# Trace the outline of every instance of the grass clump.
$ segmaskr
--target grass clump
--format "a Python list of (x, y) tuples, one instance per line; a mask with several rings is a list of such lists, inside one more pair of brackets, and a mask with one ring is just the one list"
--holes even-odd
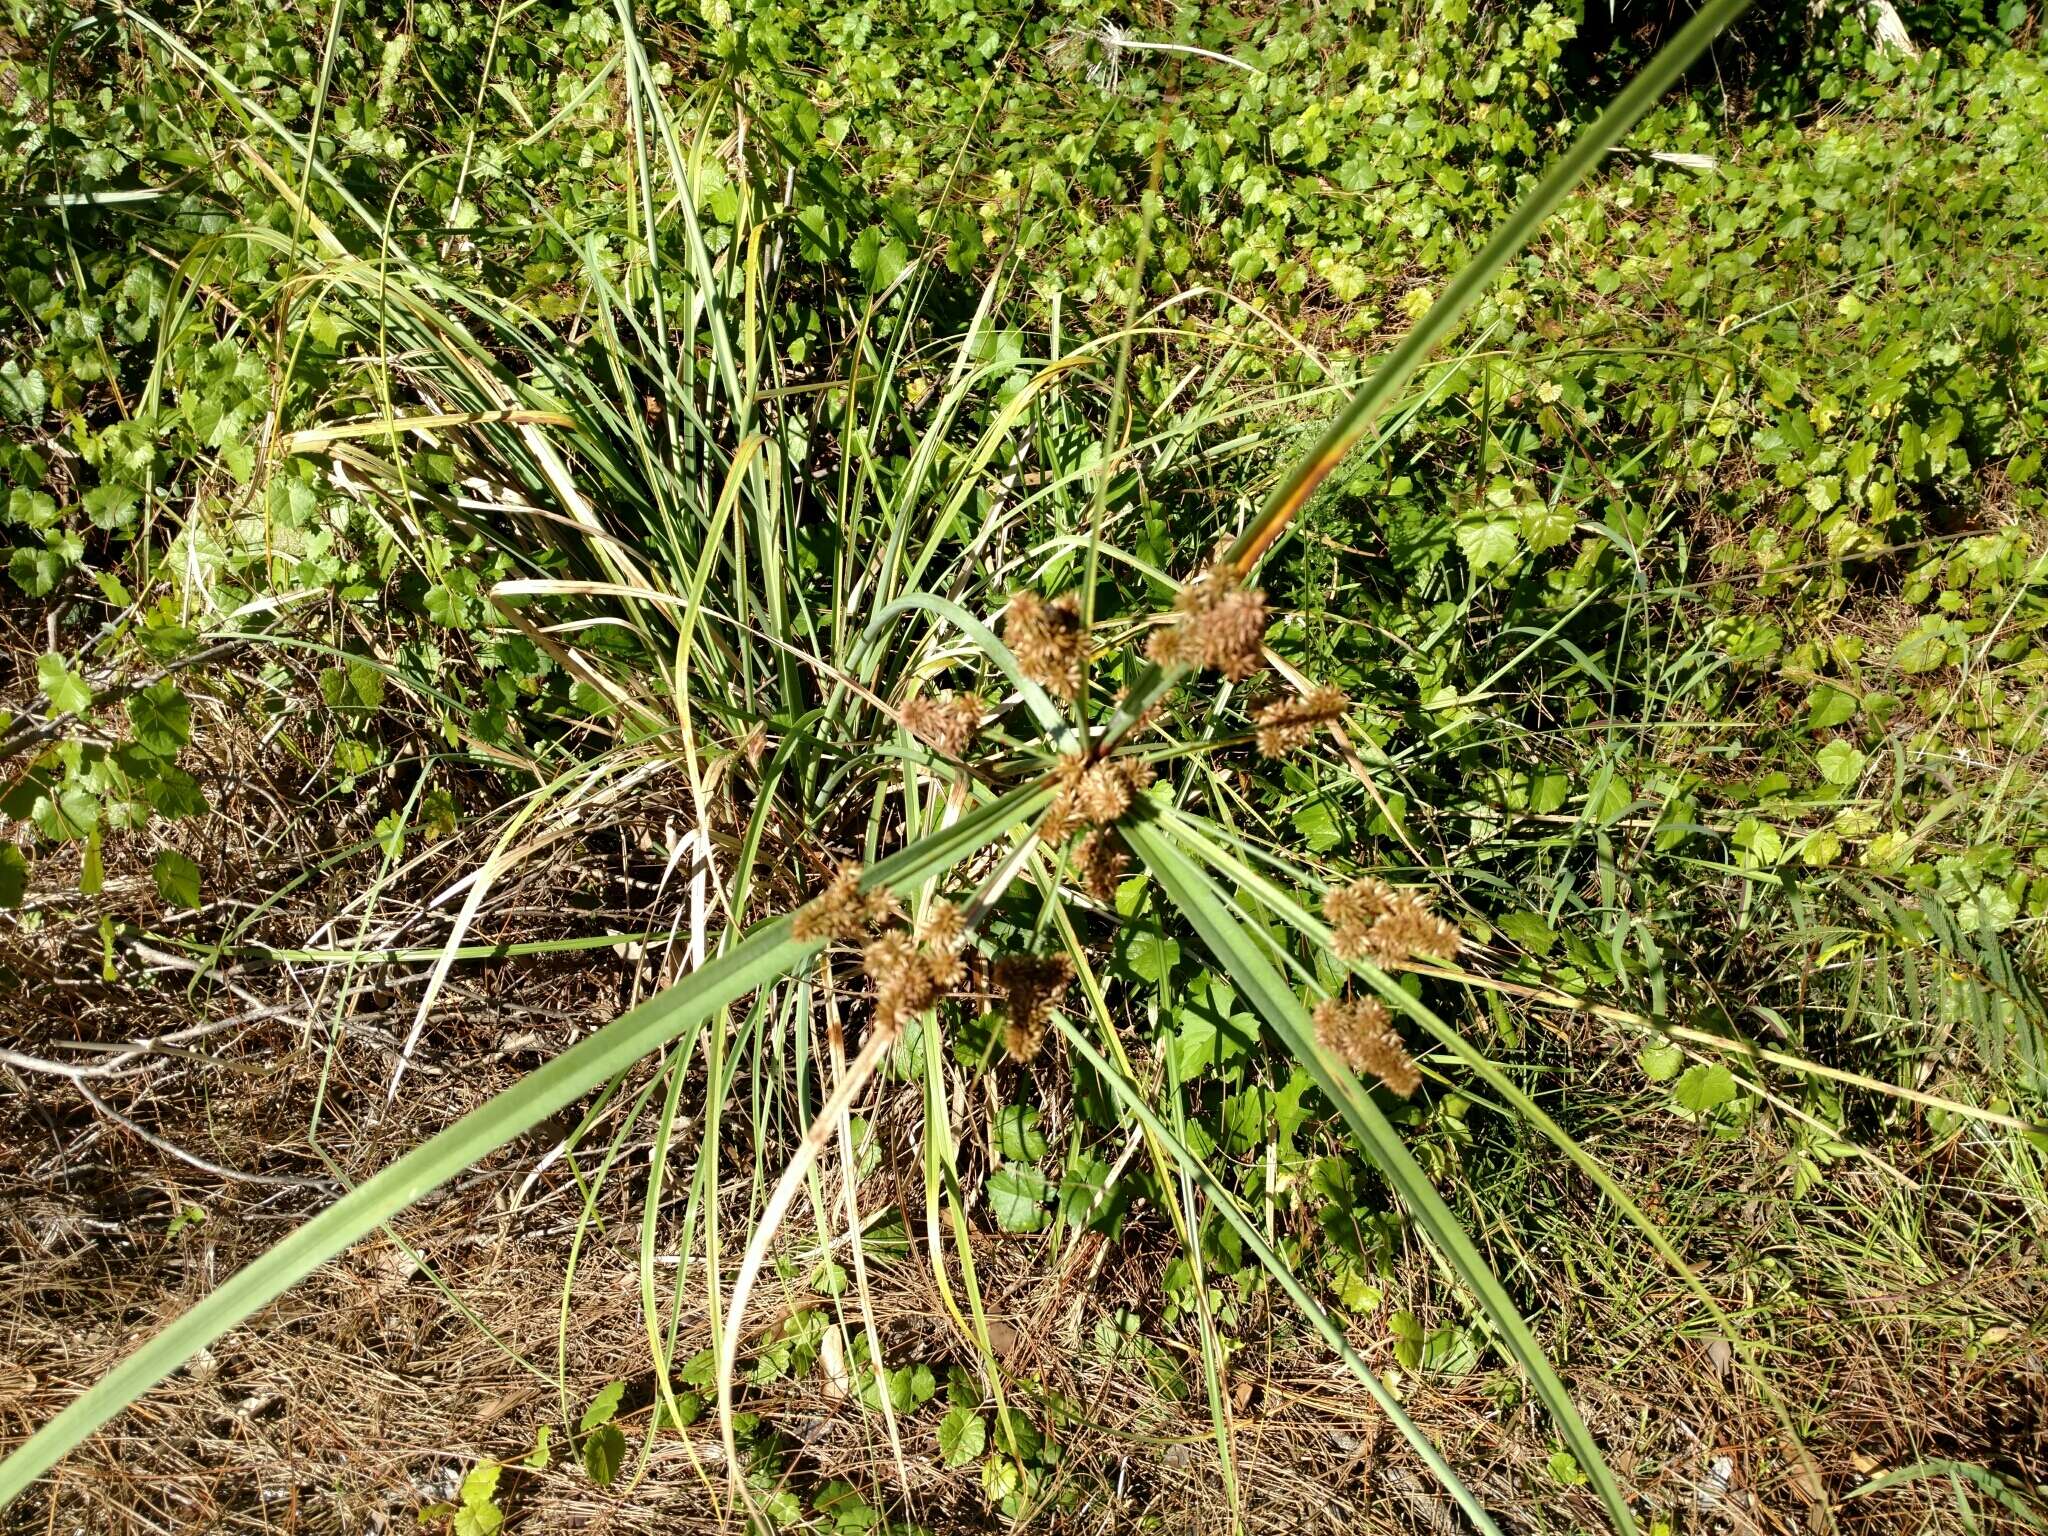
[[(1847, 8), (1810, 20), (1813, 69), (1776, 118), (1705, 83), (1654, 106), (1734, 5), (1718, 4), (1676, 53), (1602, 56), (1638, 82), (1597, 122), (1556, 7), (1425, 18), (1202, 14), (1173, 40), (1087, 28), (1114, 70), (1065, 74), (1034, 51), (1066, 18), (903, 18), (842, 6), (800, 32), (543, 8), (307, 29), (304, 17), (102, 14), (16, 70), (6, 284), (23, 322), (0, 366), (18, 682), (1, 725), (8, 1110), (31, 1216), (8, 1221), (30, 1386), (0, 1377), (16, 1509), (94, 1527), (122, 1500), (162, 1527), (268, 1518), (267, 1402), (303, 1393), (316, 1423), (398, 1394), (362, 1357), (446, 1361), (491, 1411), (404, 1416), (369, 1470), (315, 1447), (321, 1517), (566, 1528), (595, 1518), (815, 1528), (1092, 1521), (1221, 1529), (1407, 1515), (1485, 1530), (1806, 1523), (1872, 1531), (2031, 1518), (2042, 1492), (2033, 1231), (2044, 1208), (2038, 660), (2037, 61), (2004, 21), (1913, 55)], [(417, 1340), (248, 1321), (302, 1284), (327, 1315), (413, 1319)], [(88, 1434), (154, 1387), (158, 1407), (112, 1469)], [(115, 55), (145, 97), (97, 125), (86, 107)], [(221, 1246), (189, 1311), (196, 1232)]]

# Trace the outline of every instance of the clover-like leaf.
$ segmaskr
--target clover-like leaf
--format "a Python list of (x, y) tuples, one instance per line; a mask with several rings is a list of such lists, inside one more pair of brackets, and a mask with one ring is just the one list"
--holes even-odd
[(964, 1406), (953, 1406), (941, 1422), (938, 1432), (938, 1442), (942, 1458), (948, 1467), (958, 1467), (973, 1461), (982, 1456), (987, 1444), (987, 1423), (979, 1414)]
[(990, 1209), (999, 1227), (1006, 1232), (1023, 1233), (1040, 1231), (1050, 1223), (1051, 1213), (1046, 1204), (1053, 1189), (1046, 1176), (1031, 1168), (1005, 1165), (990, 1176), (985, 1186)]
[(152, 867), (154, 882), (161, 897), (168, 905), (189, 910), (197, 910), (201, 904), (199, 867), (191, 858), (173, 849), (166, 849), (157, 855)]
[(1740, 1087), (1726, 1066), (1697, 1064), (1685, 1071), (1674, 1087), (1672, 1101), (1675, 1106), (1693, 1116), (1704, 1116), (1735, 1099)]
[(171, 758), (189, 741), (191, 706), (185, 694), (170, 679), (163, 679), (129, 697), (125, 706), (136, 744), (154, 757)]
[(40, 657), (37, 664), (37, 677), (40, 690), (57, 712), (82, 714), (90, 710), (93, 692), (81, 676), (68, 665), (63, 657), (53, 652)]

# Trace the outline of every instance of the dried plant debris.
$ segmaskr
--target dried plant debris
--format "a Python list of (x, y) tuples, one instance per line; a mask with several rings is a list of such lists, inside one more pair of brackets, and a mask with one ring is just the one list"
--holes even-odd
[(1411, 1097), (1421, 1085), (1421, 1077), (1399, 1034), (1394, 1030), (1387, 1008), (1376, 999), (1327, 999), (1316, 1007), (1313, 1018), (1318, 1040), (1357, 1073), (1372, 1076), (1401, 1098)]
[(1014, 594), (1005, 611), (1004, 638), (1025, 676), (1064, 700), (1073, 701), (1080, 692), (1086, 642), (1077, 595), (1069, 593), (1049, 602), (1028, 589)]
[(1332, 942), (1336, 954), (1347, 960), (1367, 960), (1386, 967), (1417, 957), (1449, 962), (1457, 957), (1463, 937), (1455, 924), (1430, 912), (1423, 897), (1370, 876), (1326, 893), (1322, 908), (1333, 929)]
[(770, 746), (770, 737), (765, 726), (757, 723), (735, 741), (734, 748), (743, 758), (750, 769), (758, 769)]
[(947, 757), (960, 758), (972, 743), (982, 723), (984, 712), (982, 701), (973, 695), (947, 692), (939, 695), (917, 694), (902, 709), (902, 724), (913, 736)]
[(967, 935), (960, 909), (947, 902), (935, 903), (915, 933), (898, 928), (878, 936), (862, 950), (862, 968), (875, 990), (875, 1027), (891, 1038), (900, 1033), (904, 1026), (960, 985), (966, 970), (960, 952)]
[(1002, 994), (1006, 1018), (1004, 1040), (1006, 1053), (1016, 1062), (1029, 1062), (1039, 1054), (1053, 1014), (1074, 977), (1072, 962), (1064, 955), (1041, 957), (1020, 953), (1003, 956), (995, 965), (993, 979), (997, 991)]
[(860, 887), (863, 868), (857, 861), (843, 861), (834, 876), (821, 893), (796, 913), (792, 923), (792, 937), (801, 942), (854, 939), (889, 920), (897, 909), (893, 898), (884, 887), (863, 891)]
[(1340, 689), (1318, 685), (1301, 697), (1278, 700), (1259, 709), (1255, 716), (1258, 752), (1269, 758), (1280, 758), (1307, 744), (1321, 727), (1342, 717), (1349, 708), (1349, 699)]
[(1234, 570), (1221, 561), (1190, 582), (1177, 597), (1174, 622), (1153, 632), (1147, 648), (1148, 657), (1158, 664), (1215, 670), (1233, 682), (1246, 680), (1264, 667), (1263, 640), (1269, 617), (1264, 591), (1242, 586)]

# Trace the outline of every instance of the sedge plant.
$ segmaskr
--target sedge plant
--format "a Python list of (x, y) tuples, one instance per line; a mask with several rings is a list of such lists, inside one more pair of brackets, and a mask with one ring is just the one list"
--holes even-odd
[[(765, 1173), (749, 1231), (723, 1234), (707, 1160), (692, 1177), (683, 1218), (696, 1273), (673, 1282), (701, 1287), (715, 1342), (715, 1390), (729, 1478), (750, 1499), (734, 1427), (737, 1377), (757, 1325), (750, 1304), (782, 1228), (885, 1058), (917, 1035), (935, 1069), (938, 1007), (985, 963), (1002, 995), (1005, 1049), (1026, 1060), (1057, 1038), (1111, 1085), (1192, 1238), (1198, 1197), (1228, 1222), (1482, 1532), (1496, 1523), (1144, 1085), (1105, 1007), (1076, 915), (1102, 909), (1128, 871), (1150, 875), (1171, 914), (1233, 978), (1280, 1052), (1306, 1072), (1539, 1399), (1617, 1530), (1633, 1529), (1627, 1496), (1512, 1294), (1407, 1147), (1385, 1104), (1416, 1082), (1402, 1019), (1416, 1018), (1482, 1076), (1486, 1061), (1392, 981), (1393, 964), (1456, 965), (1457, 932), (1411, 894), (1364, 879), (1327, 889), (1303, 866), (1242, 870), (1232, 836), (1175, 789), (1208, 743), (1173, 740), (1171, 701), (1246, 680), (1268, 665), (1258, 567), (1324, 478), (1394, 410), (1418, 369), (1553, 210), (1737, 14), (1745, 0), (1712, 0), (1575, 141), (1228, 542), (1161, 613), (1098, 614), (1095, 597), (1041, 579), (1103, 553), (1092, 498), (1133, 445), (1033, 470), (1027, 449), (1083, 435), (1089, 415), (1069, 393), (1137, 330), (1021, 366), (997, 332), (1002, 276), (993, 278), (965, 336), (941, 359), (879, 303), (836, 306), (834, 370), (807, 376), (768, 346), (762, 315), (818, 296), (770, 202), (715, 243), (697, 206), (712, 135), (670, 111), (623, 5), (621, 81), (636, 160), (634, 259), (621, 268), (590, 247), (572, 335), (499, 303), (414, 256), (321, 158), (153, 20), (128, 11), (135, 28), (226, 96), (251, 129), (241, 154), (293, 210), (304, 267), (291, 302), (340, 313), (371, 345), (352, 380), (279, 438), (280, 451), (316, 459), (407, 545), (458, 525), (489, 551), (488, 568), (428, 570), (452, 611), (523, 641), (575, 684), (580, 710), (517, 756), (594, 785), (677, 764), (694, 806), (691, 939), (677, 980), (342, 1195), (155, 1335), (0, 1462), (4, 1504), (190, 1356), (477, 1160), (654, 1058), (660, 1069), (628, 1111), (652, 1105), (664, 1147), (690, 1082), (703, 1082), (704, 1144), (714, 1147), (738, 1085), (776, 1071), (767, 1040), (826, 996), (861, 1029), (857, 1048), (837, 1017), (793, 1153)], [(930, 1266), (956, 1327), (988, 1352), (950, 1113), (932, 1070), (923, 1109)], [(1303, 749), (1349, 705), (1312, 680), (1262, 709), (1252, 732), (1271, 755)], [(643, 1261), (643, 1309), (660, 1400), (674, 1413), (677, 1322)], [(995, 951), (985, 920), (1012, 889), (1037, 888), (1045, 915), (1033, 944)], [(1203, 453), (1199, 412), (1148, 440), (1163, 453)], [(423, 444), (454, 457), (457, 477), (423, 482), (412, 455)], [(437, 954), (441, 975), (465, 953), (466, 917)], [(540, 856), (546, 839), (507, 836), (504, 858)], [(1064, 1001), (1078, 983), (1093, 1029), (1069, 1020)], [(645, 1197), (644, 1252), (661, 1205), (658, 1178)], [(1265, 919), (1321, 908), (1284, 938)], [(914, 262), (895, 287), (921, 292)]]

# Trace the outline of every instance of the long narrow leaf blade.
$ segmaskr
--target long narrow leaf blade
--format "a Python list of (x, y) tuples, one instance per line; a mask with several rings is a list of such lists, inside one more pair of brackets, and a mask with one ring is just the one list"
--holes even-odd
[(1171, 841), (1157, 824), (1140, 817), (1121, 826), (1126, 839), (1232, 980), (1329, 1098), (1418, 1223), (1484, 1309), (1503, 1342), (1549, 1410), (1564, 1443), (1591, 1480), (1619, 1531), (1635, 1530), (1618, 1485), (1564, 1385), (1500, 1280), (1358, 1080), (1318, 1043), (1308, 1014), (1251, 934), (1246, 932), (1209, 876)]
[(1575, 141), (1473, 259), (1452, 278), (1442, 295), (1392, 350), (1289, 475), (1275, 489), (1260, 512), (1228, 550), (1226, 558), (1243, 570), (1263, 551), (1326, 476), (1365, 433), (1434, 347), (1451, 332), (1470, 306), (1599, 160), (1623, 141), (1627, 133), (1728, 25), (1747, 9), (1751, 0), (1709, 0)]
[[(321, 1265), (464, 1169), (730, 1003), (788, 973), (817, 949), (819, 943), (796, 941), (787, 916), (771, 920), (679, 983), (607, 1025), (388, 1166), (301, 1226), (156, 1334), (0, 1463), (0, 1509), (6, 1506), (58, 1460), (189, 1358)], [(1044, 785), (1028, 785), (994, 800), (872, 868), (865, 884), (893, 886), (926, 878), (992, 841), (1030, 815), (1047, 796)]]

